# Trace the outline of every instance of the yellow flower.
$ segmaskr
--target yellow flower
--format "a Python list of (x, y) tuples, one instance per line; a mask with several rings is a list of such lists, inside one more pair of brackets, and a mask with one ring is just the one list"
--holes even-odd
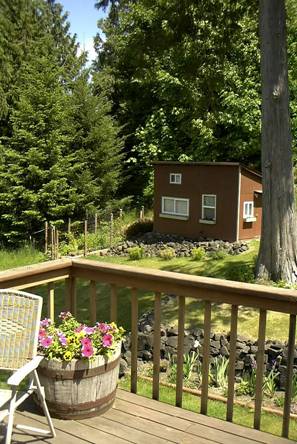
[(73, 357), (73, 353), (69, 351), (66, 351), (64, 355), (64, 360), (67, 361), (71, 361)]

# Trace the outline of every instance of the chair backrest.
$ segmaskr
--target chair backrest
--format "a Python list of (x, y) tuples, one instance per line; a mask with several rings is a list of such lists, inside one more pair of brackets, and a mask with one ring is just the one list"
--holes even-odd
[(0, 369), (15, 370), (19, 368), (34, 357), (37, 353), (38, 335), (40, 322), (42, 303), (42, 297), (19, 291), (7, 290), (0, 290)]

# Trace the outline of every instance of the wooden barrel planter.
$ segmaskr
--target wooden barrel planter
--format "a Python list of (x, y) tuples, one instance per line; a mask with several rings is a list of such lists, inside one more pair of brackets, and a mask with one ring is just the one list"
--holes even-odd
[(81, 419), (99, 415), (111, 408), (115, 398), (119, 372), (121, 345), (120, 343), (117, 349), (112, 357), (108, 358), (101, 356), (96, 356), (94, 360), (89, 361), (85, 360), (73, 360), (68, 363), (56, 360), (52, 360), (44, 359), (38, 368), (38, 373), (42, 387), (44, 387), (47, 404), (52, 416), (61, 419)]

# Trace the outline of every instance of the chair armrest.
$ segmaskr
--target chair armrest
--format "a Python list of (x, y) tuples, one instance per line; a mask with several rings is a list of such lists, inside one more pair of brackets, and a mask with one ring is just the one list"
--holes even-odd
[(18, 386), (23, 379), (30, 373), (37, 368), (40, 363), (44, 358), (43, 356), (35, 356), (32, 360), (19, 369), (11, 376), (9, 378), (7, 381), (8, 384), (12, 386)]

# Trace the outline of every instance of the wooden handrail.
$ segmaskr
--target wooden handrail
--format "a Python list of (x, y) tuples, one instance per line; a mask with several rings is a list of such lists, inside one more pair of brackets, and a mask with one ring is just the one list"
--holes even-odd
[(250, 284), (213, 278), (194, 276), (186, 274), (159, 270), (95, 262), (91, 260), (72, 259), (72, 275), (81, 278), (114, 284), (124, 287), (133, 287), (157, 292), (180, 295), (218, 303), (227, 303), (233, 305), (240, 305), (275, 311), (283, 313), (297, 314), (297, 291), (288, 289), (278, 288), (255, 284)]

